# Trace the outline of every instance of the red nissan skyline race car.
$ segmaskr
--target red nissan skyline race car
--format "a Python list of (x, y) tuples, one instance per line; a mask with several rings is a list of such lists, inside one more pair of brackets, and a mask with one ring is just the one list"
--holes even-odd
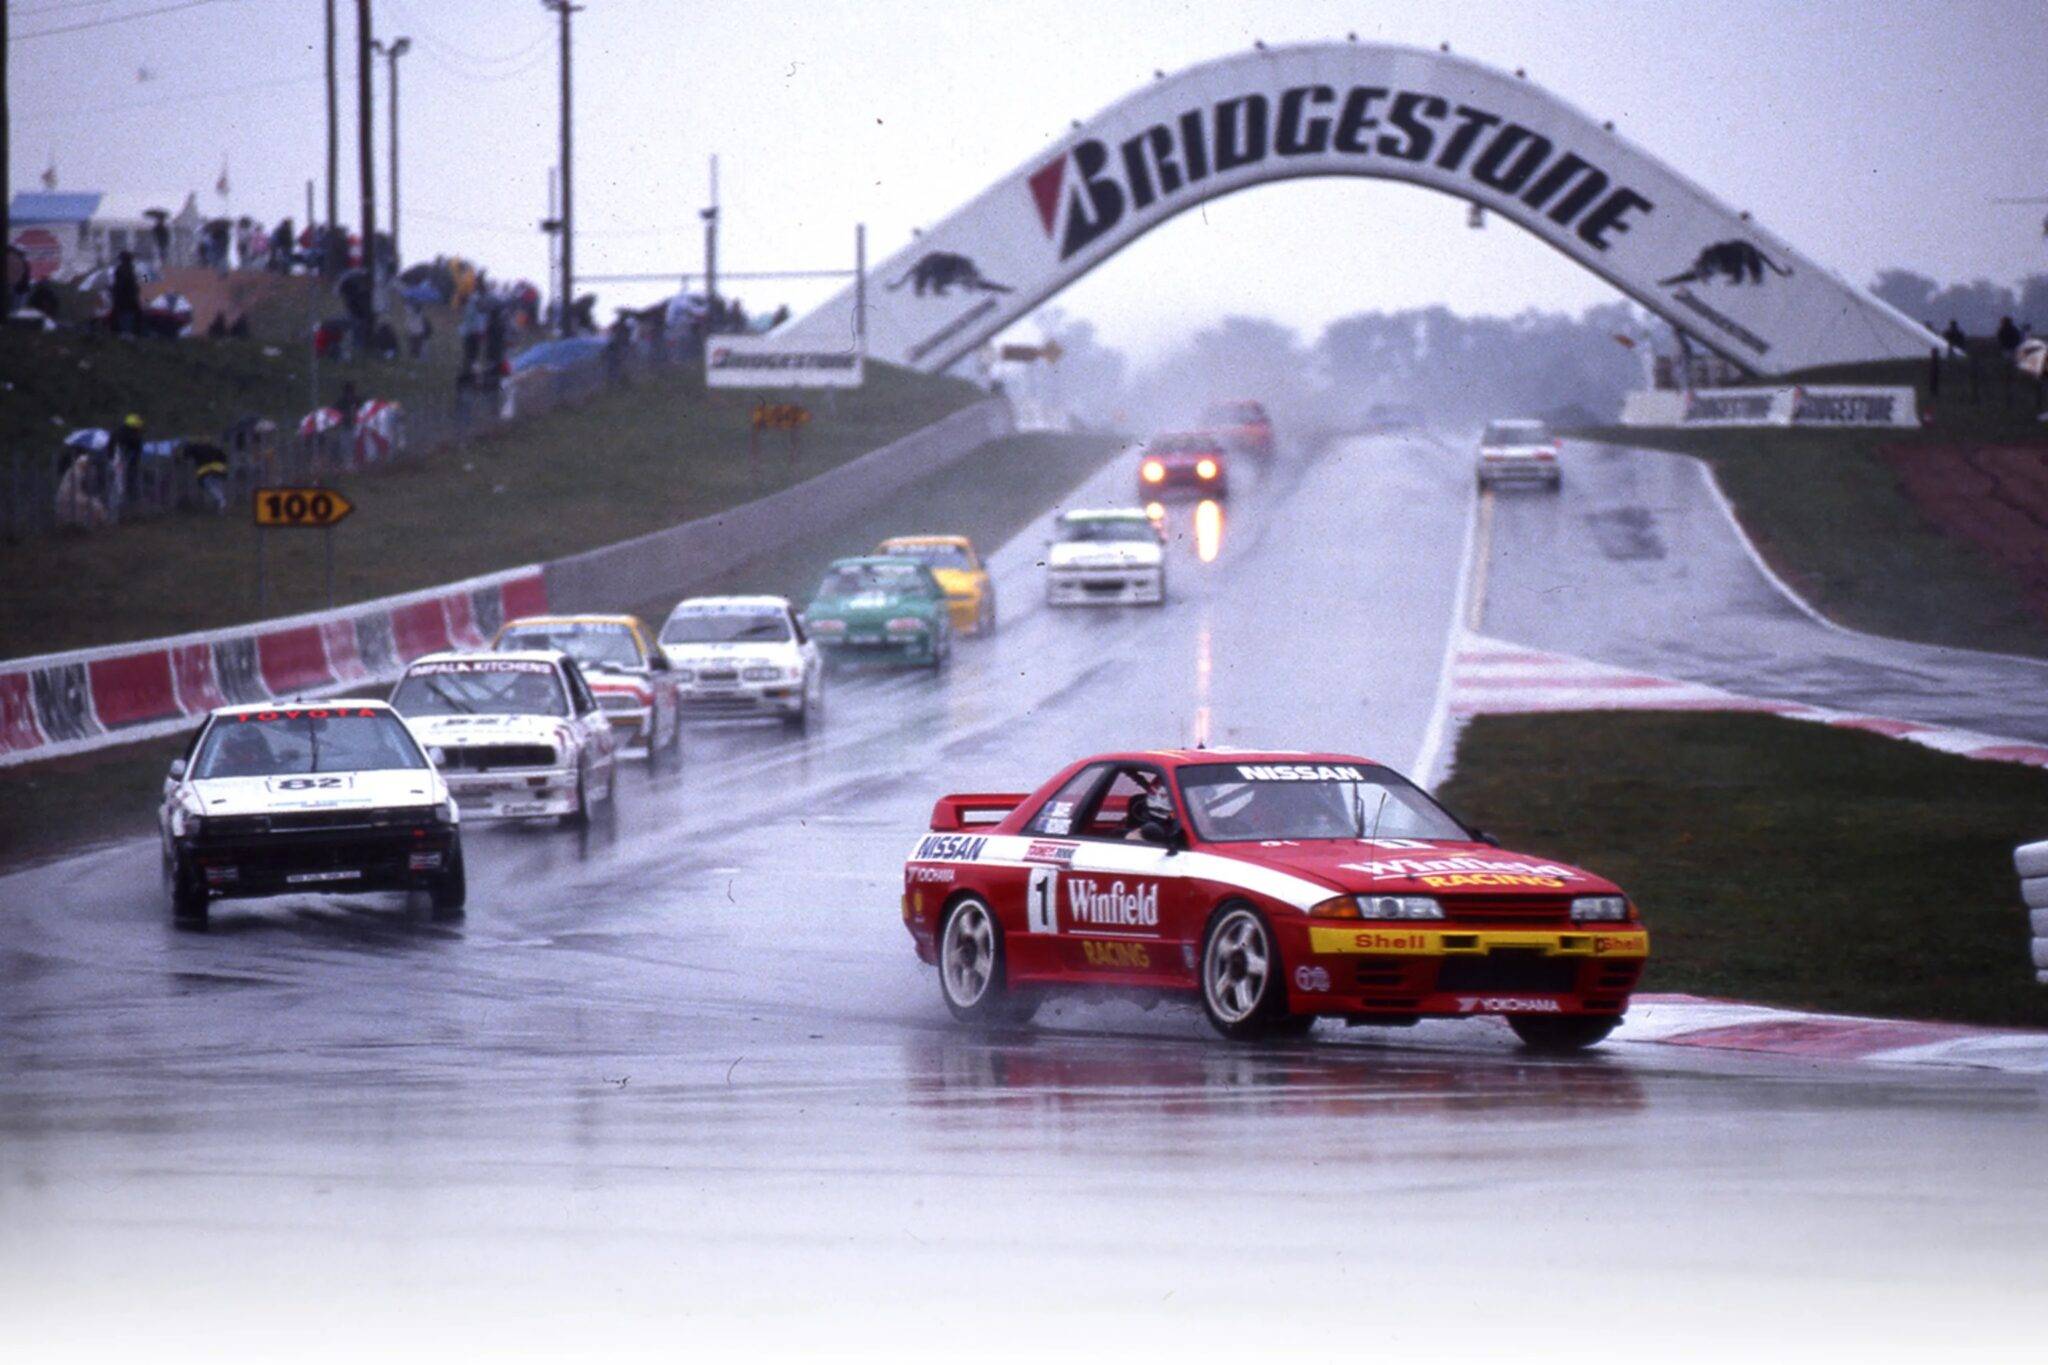
[(1502, 850), (1388, 767), (1352, 755), (1181, 749), (1101, 755), (1071, 764), (1034, 793), (945, 795), (906, 863), (902, 916), (921, 960), (938, 967), (943, 999), (966, 1022), (1023, 1022), (1046, 993), (1088, 988), (1195, 995), (1216, 1030), (1230, 1038), (1304, 1034), (1319, 1016), (1357, 1024), (1405, 1025), (1424, 1017), (1502, 1016), (1529, 1048), (1568, 1053), (1600, 1042), (1619, 1024), (1648, 954), (1648, 938), (1634, 907), (1616, 885), (1572, 866)]

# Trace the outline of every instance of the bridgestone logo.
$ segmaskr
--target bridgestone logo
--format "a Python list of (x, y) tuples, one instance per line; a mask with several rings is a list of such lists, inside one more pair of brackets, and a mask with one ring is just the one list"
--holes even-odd
[(1117, 228), (1126, 217), (1168, 202), (1206, 180), (1266, 161), (1338, 155), (1384, 164), (1392, 175), (1405, 165), (1423, 165), (1464, 177), (1490, 200), (1543, 225), (1567, 230), (1595, 251), (1605, 251), (1655, 205), (1635, 189), (1615, 183), (1609, 172), (1538, 131), (1483, 109), (1422, 91), (1363, 86), (1304, 85), (1270, 94), (1252, 91), (1188, 110), (1115, 145), (1087, 137), (1027, 177), (1027, 186), (1047, 236), (1058, 240), (1060, 260), (1068, 260)]
[(1237, 765), (1238, 774), (1247, 781), (1327, 781), (1360, 782), (1365, 780), (1365, 773), (1355, 766), (1341, 765), (1282, 764), (1278, 765)]
[(851, 371), (856, 368), (858, 356), (851, 352), (742, 352), (719, 348), (713, 352), (710, 361), (710, 369), (722, 371)]
[(1113, 881), (1105, 888), (1088, 878), (1069, 877), (1066, 882), (1069, 918), (1074, 925), (1157, 928), (1158, 922), (1158, 884), (1142, 885), (1129, 890), (1122, 880)]

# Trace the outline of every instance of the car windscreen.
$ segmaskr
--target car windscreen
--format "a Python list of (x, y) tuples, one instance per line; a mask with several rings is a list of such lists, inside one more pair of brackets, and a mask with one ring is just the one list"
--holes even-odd
[(646, 664), (632, 627), (616, 622), (551, 622), (512, 626), (502, 633), (495, 646), (499, 651), (559, 650), (583, 664), (601, 668), (639, 669)]
[(1217, 763), (1185, 768), (1178, 775), (1182, 794), (1199, 838), (1209, 842), (1382, 838), (1467, 840), (1471, 834), (1416, 786), (1390, 770), (1376, 765), (1293, 763)]
[(817, 594), (820, 598), (844, 598), (873, 593), (914, 596), (931, 595), (919, 566), (908, 563), (875, 563), (837, 566), (826, 575)]
[(250, 777), (424, 768), (427, 760), (400, 719), (384, 709), (336, 707), (270, 711), (223, 716), (210, 727), (191, 765), (194, 779)]
[(665, 623), (660, 639), (666, 645), (784, 642), (792, 638), (788, 616), (780, 608), (709, 608), (678, 611)]
[(888, 545), (887, 552), (894, 557), (916, 560), (930, 568), (968, 570), (973, 567), (966, 548), (946, 543), (905, 543)]
[(1058, 531), (1059, 539), (1070, 542), (1117, 543), (1139, 542), (1156, 543), (1157, 535), (1150, 521), (1142, 516), (1061, 520)]
[(1547, 429), (1539, 423), (1511, 423), (1495, 422), (1488, 425), (1482, 438), (1482, 444), (1503, 446), (1536, 445), (1545, 443), (1548, 439)]
[(421, 663), (410, 669), (392, 696), (392, 706), (406, 716), (488, 715), (518, 714), (563, 717), (571, 714), (560, 678), (554, 665), (540, 661), (481, 658)]

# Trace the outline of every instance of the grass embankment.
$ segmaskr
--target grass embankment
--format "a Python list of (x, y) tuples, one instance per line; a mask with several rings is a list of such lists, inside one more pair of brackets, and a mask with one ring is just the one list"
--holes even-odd
[[(576, 406), (492, 430), (480, 439), (412, 463), (331, 480), (356, 503), (356, 513), (334, 533), (335, 603), (346, 604), (579, 551), (705, 515), (823, 472), (981, 398), (973, 385), (875, 364), (863, 389), (809, 400), (815, 415), (792, 461), (786, 440), (768, 433), (759, 458), (749, 459), (750, 395), (708, 393), (699, 374), (681, 367), (651, 371)], [(321, 535), (283, 531), (269, 538), (269, 605), (259, 613), (256, 588), (257, 534), (239, 507), (223, 517), (181, 515), (88, 535), (37, 536), (0, 548), (0, 657), (160, 636), (324, 607)], [(120, 368), (182, 360), (160, 382), (212, 390), (216, 412), (231, 401), (218, 395), (246, 382), (251, 361), (235, 343), (191, 342), (161, 346), (70, 339)], [(373, 375), (357, 382), (364, 393), (390, 391)]]
[(1477, 717), (1460, 741), (1456, 774), (1441, 792), (1447, 803), (1515, 848), (1556, 856), (1613, 878), (1641, 905), (1652, 934), (1652, 957), (1642, 989), (1727, 997), (1797, 1008), (1981, 1024), (2048, 1026), (2048, 990), (2035, 983), (2010, 851), (2048, 828), (2048, 774), (2032, 768), (1968, 760), (1877, 736), (1754, 714), (1578, 714)]
[[(803, 602), (831, 558), (868, 550), (885, 535), (918, 531), (965, 533), (987, 550), (1025, 529), (1066, 491), (1088, 477), (1124, 444), (1120, 439), (1103, 436), (1029, 433), (989, 442), (939, 477), (909, 490), (886, 511), (851, 519), (818, 539), (754, 560), (732, 571), (706, 591), (778, 592)], [(182, 750), (183, 738), (141, 743), (0, 772), (0, 866), (15, 865), (99, 841), (149, 833), (165, 766)], [(672, 596), (627, 607), (658, 623), (673, 604)]]
[[(1978, 545), (1941, 527), (1910, 494), (1901, 473), (1912, 460), (1943, 458), (1954, 449), (1986, 446), (2039, 447), (2048, 455), (2048, 428), (2034, 418), (2034, 381), (2015, 374), (2008, 386), (2001, 361), (1980, 358), (1980, 388), (1973, 402), (1965, 364), (1950, 362), (1939, 395), (1931, 393), (1926, 361), (1897, 361), (1828, 367), (1764, 382), (1912, 385), (1932, 423), (1920, 429), (1678, 429), (1602, 427), (1576, 433), (1587, 439), (1667, 449), (1700, 457), (1710, 463), (1748, 533), (1773, 568), (1810, 603), (1839, 623), (1874, 633), (1947, 645), (2048, 656), (2048, 615), (2028, 600), (2026, 581)], [(1986, 480), (1983, 497), (2000, 496)]]

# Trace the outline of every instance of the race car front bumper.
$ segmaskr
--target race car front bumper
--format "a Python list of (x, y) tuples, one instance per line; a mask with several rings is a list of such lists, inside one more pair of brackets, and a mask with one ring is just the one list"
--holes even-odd
[(470, 773), (444, 769), (443, 778), (464, 819), (517, 819), (569, 815), (577, 812), (579, 772), (575, 767), (548, 769), (494, 770)]
[(1553, 929), (1426, 928), (1352, 921), (1298, 921), (1275, 925), (1287, 969), (1289, 1009), (1292, 1013), (1344, 1016), (1360, 1020), (1492, 1014), (1618, 1014), (1624, 1011), (1648, 955), (1648, 933), (1633, 924)]
[(771, 682), (748, 682), (737, 679), (729, 683), (687, 683), (679, 694), (679, 705), (684, 719), (741, 719), (792, 715), (802, 711), (804, 704), (804, 687), (801, 679), (781, 679)]
[(388, 817), (370, 816), (363, 823), (331, 824), (316, 828), (256, 828), (269, 822), (260, 817), (212, 821), (208, 831), (178, 841), (178, 851), (191, 876), (213, 896), (221, 898), (255, 898), (307, 892), (400, 891), (429, 888), (444, 875), (453, 860), (458, 834), (457, 825), (430, 820), (392, 822)]
[(1157, 604), (1163, 600), (1164, 571), (1158, 567), (1139, 570), (1107, 569), (1056, 569), (1048, 572), (1046, 603), (1054, 606), (1077, 605)]
[(857, 632), (834, 638), (816, 637), (819, 645), (830, 656), (838, 660), (889, 660), (909, 664), (925, 664), (935, 660), (937, 648), (936, 637), (928, 632), (893, 634)]

